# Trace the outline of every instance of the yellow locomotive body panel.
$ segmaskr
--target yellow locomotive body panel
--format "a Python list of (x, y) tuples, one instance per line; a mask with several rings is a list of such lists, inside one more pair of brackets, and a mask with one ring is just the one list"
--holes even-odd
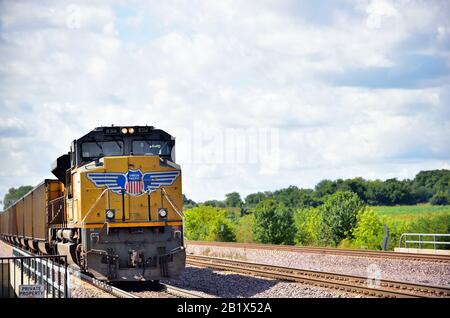
[[(175, 225), (181, 225), (182, 219), (180, 212), (182, 205), (182, 188), (181, 173), (170, 186), (165, 186), (163, 190), (159, 188), (151, 192), (149, 200), (147, 192), (143, 192), (139, 195), (119, 194), (111, 191), (106, 187), (98, 187), (87, 176), (92, 173), (120, 173), (125, 174), (130, 170), (138, 170), (143, 173), (169, 171), (179, 171), (169, 166), (162, 166), (158, 156), (119, 156), (115, 157), (105, 157), (100, 160), (103, 166), (97, 166), (93, 163), (79, 168), (73, 172), (73, 198), (68, 200), (68, 210), (73, 210), (68, 215), (69, 227), (85, 228), (102, 227), (105, 222), (105, 211), (111, 209), (116, 211), (114, 221), (109, 223), (109, 227), (117, 227), (130, 226), (130, 222), (142, 226), (148, 226)], [(167, 208), (167, 216), (163, 221), (158, 217), (158, 208)], [(123, 205), (125, 209), (125, 223), (123, 219)], [(149, 202), (150, 200), (150, 218), (149, 215)]]

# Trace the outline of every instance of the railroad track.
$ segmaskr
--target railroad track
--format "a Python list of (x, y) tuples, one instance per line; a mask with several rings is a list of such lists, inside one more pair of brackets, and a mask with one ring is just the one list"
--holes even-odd
[(187, 265), (223, 270), (250, 275), (306, 284), (360, 294), (370, 297), (406, 298), (415, 297), (446, 297), (450, 298), (450, 289), (448, 288), (385, 280), (371, 281), (373, 286), (369, 286), (368, 278), (364, 277), (299, 269), (262, 264), (212, 257), (190, 255), (187, 258)]
[[(110, 294), (119, 298), (146, 298), (141, 296), (139, 296), (148, 291), (155, 291), (172, 295), (176, 297), (185, 298), (204, 298), (204, 296), (198, 293), (162, 283), (156, 283), (151, 290), (147, 290), (144, 288), (149, 286), (144, 282), (126, 282), (132, 284), (127, 287), (128, 291), (123, 288), (119, 288), (103, 281), (94, 278), (73, 269), (70, 269), (72, 275), (74, 275), (84, 281)], [(137, 288), (140, 291), (132, 291)]]
[[(113, 283), (120, 287), (121, 290), (126, 290), (126, 293), (131, 294), (135, 297), (132, 298), (148, 298), (148, 292), (154, 293), (157, 294), (161, 294), (161, 296), (168, 295), (174, 296), (178, 298), (205, 298), (206, 296), (202, 294), (198, 293), (194, 291), (184, 289), (160, 282), (140, 281), (133, 282), (131, 281), (127, 282), (121, 282)], [(154, 294), (149, 297), (155, 298)]]
[(421, 261), (426, 261), (444, 263), (450, 263), (450, 256), (446, 255), (426, 254), (417, 254), (385, 251), (365, 250), (340, 249), (336, 248), (308, 247), (297, 246), (277, 245), (268, 244), (248, 243), (221, 242), (203, 241), (187, 241), (187, 245), (213, 246), (233, 248), (253, 249), (274, 250), (290, 252), (297, 252), (336, 255), (360, 257), (386, 258), (395, 259), (401, 259)]
[(141, 298), (131, 293), (126, 291), (106, 283), (93, 277), (87, 275), (81, 272), (78, 269), (71, 267), (68, 268), (70, 274), (91, 285), (99, 289), (116, 297), (121, 298)]

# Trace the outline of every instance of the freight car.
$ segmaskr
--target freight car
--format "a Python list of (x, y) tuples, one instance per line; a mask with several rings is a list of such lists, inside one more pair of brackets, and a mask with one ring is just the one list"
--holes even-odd
[(115, 127), (117, 126), (97, 128), (80, 138), (72, 142), (69, 153), (59, 156), (50, 170), (58, 179), (44, 181), (0, 214), (0, 239), (38, 254), (53, 254), (66, 255), (69, 263), (93, 274), (96, 278), (111, 281), (138, 280), (157, 280), (176, 277), (184, 270), (186, 257), (183, 234), (181, 167), (175, 163), (175, 138), (164, 131), (150, 126)]

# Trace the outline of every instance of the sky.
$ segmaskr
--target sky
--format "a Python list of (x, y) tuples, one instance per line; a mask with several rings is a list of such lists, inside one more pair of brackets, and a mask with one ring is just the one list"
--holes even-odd
[(55, 159), (68, 151), (71, 141), (102, 125), (150, 125), (165, 130), (176, 137), (176, 160), (183, 168), (183, 193), (196, 201), (223, 199), (226, 193), (237, 191), (243, 195), (290, 186), (312, 187), (322, 179), (350, 178), (359, 176), (369, 179), (412, 178), (421, 170), (450, 168), (450, 1), (379, 0), (339, 1), (259, 0), (201, 0), (179, 1), (0, 1), (0, 198), (11, 188), (27, 184), (36, 185), (45, 178), (53, 178), (49, 168)]

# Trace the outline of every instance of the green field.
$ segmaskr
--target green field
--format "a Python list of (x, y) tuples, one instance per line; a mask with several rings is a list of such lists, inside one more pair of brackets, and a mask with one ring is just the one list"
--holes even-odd
[(380, 215), (393, 215), (410, 214), (414, 214), (442, 212), (450, 212), (450, 205), (440, 206), (435, 206), (428, 204), (422, 204), (420, 205), (415, 205), (407, 206), (409, 205), (397, 206), (373, 206), (375, 212)]
[(440, 206), (435, 206), (428, 204), (420, 204), (422, 205), (400, 206), (373, 206), (373, 208), (378, 215), (391, 219), (408, 221), (412, 221), (418, 218), (423, 218), (421, 217), (430, 218), (435, 218), (433, 217), (448, 215), (450, 218), (450, 205)]
[[(435, 206), (428, 204), (420, 204), (422, 205), (402, 206), (374, 206), (373, 208), (377, 214), (381, 217), (382, 222), (387, 225), (391, 232), (392, 243), (391, 248), (398, 245), (398, 241), (402, 233), (437, 233), (446, 234), (450, 233), (450, 206)], [(438, 248), (450, 248), (447, 246), (441, 246)]]

